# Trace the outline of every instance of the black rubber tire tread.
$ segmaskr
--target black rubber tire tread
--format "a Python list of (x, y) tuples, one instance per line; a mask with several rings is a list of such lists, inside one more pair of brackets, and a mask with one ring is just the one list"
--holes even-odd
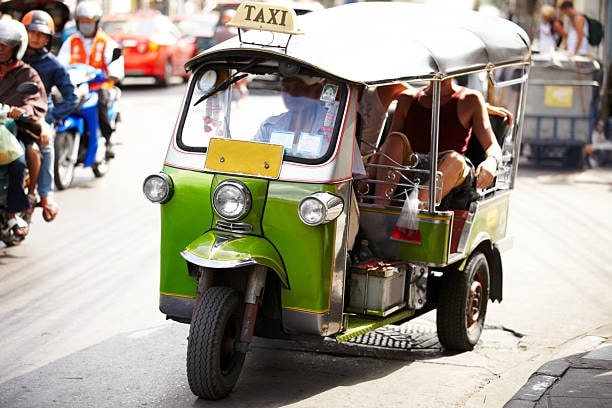
[[(223, 398), (231, 392), (235, 385), (241, 372), (245, 357), (245, 353), (237, 350), (234, 346), (239, 339), (241, 322), (241, 299), (238, 292), (230, 288), (224, 287), (211, 287), (204, 292), (201, 300), (194, 311), (190, 327), (187, 351), (187, 375), (190, 388), (194, 394), (204, 399), (215, 400)], [(229, 345), (230, 351), (224, 350)]]
[(68, 138), (72, 138), (75, 136), (68, 132), (57, 132), (55, 138), (54, 147), (55, 151), (54, 158), (54, 183), (57, 190), (63, 190), (67, 188), (71, 185), (74, 175), (75, 169), (75, 165), (73, 164), (62, 169), (65, 173), (64, 178), (60, 172), (60, 163), (65, 161), (65, 157), (71, 149), (68, 148)]
[[(456, 270), (446, 273), (443, 279), (437, 311), (437, 329), (439, 342), (445, 349), (459, 351), (471, 351), (479, 340), (483, 330), (490, 290), (489, 266), (485, 255), (480, 252), (474, 252), (463, 271)], [(479, 317), (472, 327), (468, 328), (467, 310), (471, 285), (478, 273), (482, 288), (482, 292)]]

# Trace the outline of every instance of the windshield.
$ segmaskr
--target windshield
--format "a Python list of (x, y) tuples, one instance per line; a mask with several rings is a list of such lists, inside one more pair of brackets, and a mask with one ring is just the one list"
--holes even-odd
[(345, 89), (336, 82), (326, 78), (301, 75), (283, 78), (275, 74), (249, 74), (207, 69), (196, 72), (188, 93), (184, 112), (177, 132), (179, 145), (186, 150), (204, 151), (212, 137), (253, 141), (284, 146), (285, 159), (297, 161), (320, 161), (331, 154), (339, 124), (339, 107), (344, 98)]

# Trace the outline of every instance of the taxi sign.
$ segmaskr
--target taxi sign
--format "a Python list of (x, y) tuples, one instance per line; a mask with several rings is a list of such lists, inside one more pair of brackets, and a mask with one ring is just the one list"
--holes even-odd
[(297, 15), (293, 9), (278, 5), (262, 3), (248, 2), (242, 2), (238, 7), (234, 16), (226, 25), (243, 29), (254, 29), (294, 35), (303, 33), (299, 28), (297, 22)]

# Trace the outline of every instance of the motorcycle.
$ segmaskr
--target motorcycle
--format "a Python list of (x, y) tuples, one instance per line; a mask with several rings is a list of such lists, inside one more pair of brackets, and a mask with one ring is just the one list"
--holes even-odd
[[(9, 179), (8, 170), (8, 165), (0, 165), (0, 239), (7, 247), (19, 245), (25, 237), (15, 235), (13, 229), (15, 225), (10, 224), (6, 207), (8, 200), (8, 183)], [(0, 104), (0, 123), (1, 131), (8, 131), (14, 134), (17, 132), (15, 120), (6, 118), (10, 107), (8, 105)], [(27, 95), (35, 94), (38, 90), (37, 84), (33, 82), (24, 82), (17, 87), (17, 92)], [(25, 211), (17, 214), (25, 223), (28, 218)], [(29, 182), (26, 168), (26, 175), (24, 183), (24, 190), (27, 190)]]
[[(76, 63), (68, 67), (69, 76), (74, 85), (79, 98), (79, 103), (75, 111), (62, 120), (55, 128), (55, 154), (54, 173), (55, 185), (58, 190), (64, 190), (70, 186), (74, 178), (75, 168), (79, 165), (91, 168), (96, 178), (104, 176), (109, 168), (109, 160), (106, 156), (105, 141), (99, 128), (98, 113), (98, 94), (96, 90), (89, 89), (91, 85), (104, 83), (106, 76), (103, 71), (86, 64)], [(120, 119), (119, 104), (121, 89), (115, 86), (111, 90), (109, 112), (112, 127), (114, 131)], [(121, 50), (117, 50), (119, 56)]]

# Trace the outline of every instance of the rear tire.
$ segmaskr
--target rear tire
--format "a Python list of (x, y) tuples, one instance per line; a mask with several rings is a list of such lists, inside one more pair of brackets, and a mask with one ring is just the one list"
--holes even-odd
[(471, 351), (477, 343), (483, 330), (490, 290), (490, 284), (489, 267), (486, 256), (480, 252), (474, 252), (463, 271), (456, 270), (447, 272), (443, 279), (437, 311), (437, 328), (439, 341), (445, 349), (461, 351)]
[(204, 399), (215, 400), (225, 397), (232, 391), (239, 377), (245, 358), (245, 353), (238, 350), (236, 345), (239, 341), (242, 321), (242, 301), (237, 291), (226, 287), (211, 287), (204, 292), (194, 311), (190, 327), (187, 352), (187, 375), (190, 388), (194, 394)]
[(80, 142), (80, 136), (77, 132), (73, 133), (64, 131), (65, 132), (57, 132), (54, 143), (54, 150), (55, 154), (54, 161), (54, 179), (55, 185), (58, 190), (63, 190), (69, 187), (73, 181), (76, 163), (72, 160), (71, 155), (75, 148), (75, 143)]

